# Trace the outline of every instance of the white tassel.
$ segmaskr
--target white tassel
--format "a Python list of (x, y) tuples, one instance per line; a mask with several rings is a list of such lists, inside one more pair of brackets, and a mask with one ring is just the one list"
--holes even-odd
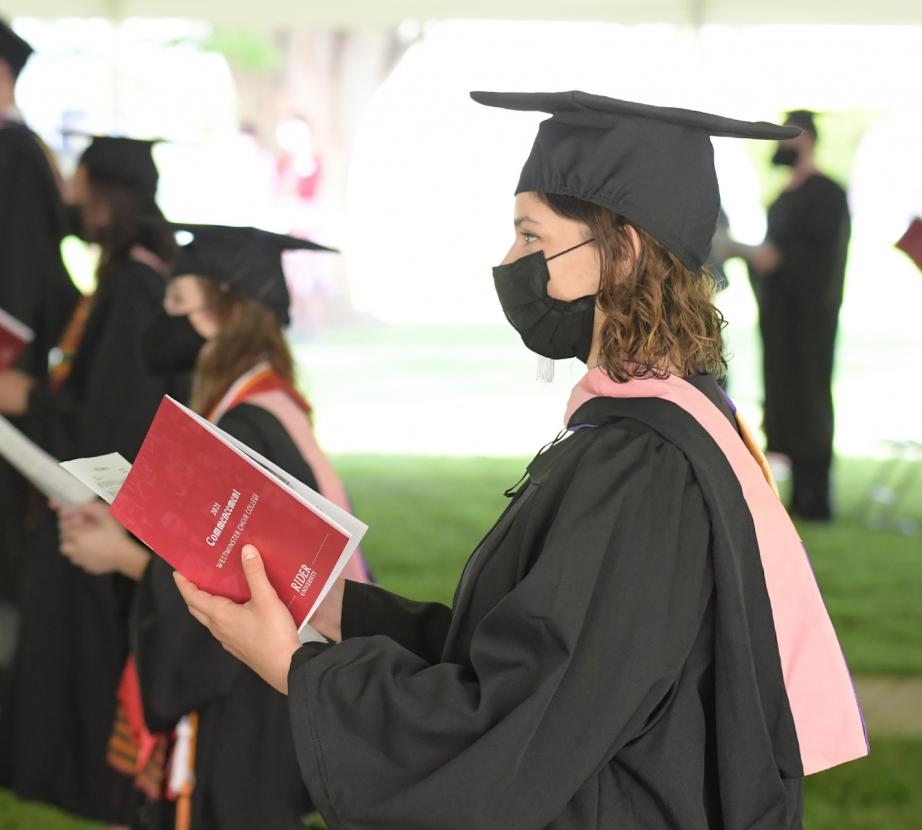
[(538, 356), (537, 365), (536, 380), (550, 383), (554, 380), (555, 360), (542, 356)]

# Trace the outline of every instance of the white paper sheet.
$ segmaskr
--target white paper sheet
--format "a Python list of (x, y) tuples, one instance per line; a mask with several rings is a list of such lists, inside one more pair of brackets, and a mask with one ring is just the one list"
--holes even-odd
[(92, 501), (95, 495), (66, 470), (61, 468), (57, 460), (32, 441), (5, 418), (0, 415), (0, 454), (42, 493), (48, 498), (68, 507), (75, 507)]

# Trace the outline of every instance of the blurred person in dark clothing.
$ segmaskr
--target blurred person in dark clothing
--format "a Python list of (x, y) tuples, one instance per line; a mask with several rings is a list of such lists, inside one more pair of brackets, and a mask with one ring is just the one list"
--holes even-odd
[[(43, 379), (47, 373), (48, 351), (53, 348), (79, 297), (61, 259), (60, 242), (63, 235), (63, 215), (57, 174), (51, 156), (41, 139), (27, 127), (16, 104), (15, 89), (20, 73), (34, 50), (0, 19), (0, 307), (32, 329), (35, 335), (17, 365), (34, 377)], [(24, 547), (22, 518), (27, 509), (27, 488), (23, 478), (4, 461), (0, 460), (0, 674), (6, 669), (14, 646), (17, 623), (15, 608)]]
[(53, 348), (80, 296), (62, 262), (59, 245), (65, 230), (58, 175), (51, 154), (38, 136), (27, 127), (16, 104), (15, 84), (33, 49), (0, 19), (0, 195), (0, 307), (33, 329), (36, 336), (21, 359), (20, 366), (34, 376), (44, 376), (47, 369), (47, 353)]
[(833, 514), (829, 480), (833, 456), (834, 411), (831, 387), (839, 310), (842, 300), (845, 268), (850, 231), (850, 217), (846, 194), (842, 187), (817, 169), (814, 154), (818, 136), (813, 112), (799, 110), (790, 112), (785, 123), (802, 128), (801, 136), (780, 142), (771, 163), (792, 168), (789, 183), (769, 209), (766, 240), (758, 247), (731, 243), (731, 254), (743, 257), (750, 266), (760, 317), (760, 330), (763, 343), (764, 423), (768, 452), (788, 457), (792, 480), (791, 513), (807, 520), (829, 521)]
[[(142, 357), (142, 333), (160, 316), (166, 285), (165, 275), (175, 253), (173, 233), (165, 224), (142, 221), (160, 213), (155, 200), (158, 174), (151, 152), (152, 142), (108, 136), (94, 138), (81, 157), (73, 180), (71, 220), (77, 234), (100, 247), (96, 291), (78, 305), (61, 339), (62, 360), (46, 383), (16, 368), (0, 373), (0, 413), (19, 417), (22, 429), (35, 441), (58, 458), (86, 457), (114, 451), (133, 461), (164, 393), (185, 401), (188, 390), (187, 377), (161, 377), (150, 372)], [(0, 710), (0, 783), (23, 798), (45, 802), (98, 821), (128, 824), (134, 803), (132, 778), (116, 773), (105, 760), (116, 707), (116, 688), (128, 654), (128, 615), (135, 583), (115, 575), (93, 576), (74, 566), (60, 554), (56, 514), (44, 504), (34, 526), (28, 530), (20, 602), (21, 629), (8, 692)]]

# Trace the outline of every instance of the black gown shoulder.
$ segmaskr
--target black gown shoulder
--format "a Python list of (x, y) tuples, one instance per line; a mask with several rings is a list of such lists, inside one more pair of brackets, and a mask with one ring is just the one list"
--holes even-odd
[[(308, 643), (294, 656), (289, 676), (289, 703), (301, 772), (321, 812), (332, 826), (425, 826), (434, 830), (521, 828), (557, 830), (664, 827), (698, 830), (757, 824), (793, 830), (800, 825), (800, 766), (776, 654), (756, 661), (762, 686), (747, 674), (754, 662), (726, 645), (754, 620), (757, 629), (746, 643), (761, 651), (775, 643), (763, 585), (750, 599), (753, 620), (740, 613), (741, 590), (728, 575), (727, 564), (738, 551), (748, 560), (747, 573), (758, 567), (758, 550), (733, 548), (721, 530), (727, 517), (713, 512), (695, 455), (683, 436), (695, 427), (681, 417), (678, 437), (657, 413), (624, 401), (622, 410), (571, 422), (572, 433), (533, 460), (527, 480), (473, 554), (461, 576), (447, 625), (444, 610), (424, 609), (357, 585), (347, 587), (346, 607), (353, 634), (364, 604), (384, 631), (365, 631), (333, 647)], [(715, 657), (718, 647), (728, 659), (718, 673)], [(742, 528), (739, 545), (754, 544)]]

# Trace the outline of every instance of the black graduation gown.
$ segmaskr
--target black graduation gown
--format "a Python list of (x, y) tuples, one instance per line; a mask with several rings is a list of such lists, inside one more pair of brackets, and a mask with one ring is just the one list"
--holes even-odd
[[(61, 199), (57, 183), (39, 138), (23, 125), (0, 117), (0, 307), (33, 329), (36, 337), (25, 350), (18, 364), (19, 368), (41, 381), (47, 377), (48, 353), (55, 345), (80, 295), (67, 273), (61, 257), (60, 244), (63, 232)], [(0, 460), (0, 600), (15, 601), (23, 553), (24, 515), (26, 508), (26, 484), (19, 474), (4, 461)]]
[(60, 243), (63, 236), (63, 209), (56, 179), (39, 138), (24, 125), (0, 119), (0, 267), (0, 307), (31, 327), (37, 336), (20, 360), (19, 367), (40, 379), (46, 376), (48, 351), (55, 346), (80, 295), (70, 278), (61, 258)]
[[(828, 496), (828, 469), (832, 457), (834, 418), (831, 386), (839, 309), (842, 299), (850, 222), (846, 194), (842, 188), (826, 176), (815, 174), (794, 190), (783, 192), (769, 209), (767, 238), (781, 250), (782, 262), (776, 271), (757, 279), (761, 334), (763, 339), (764, 423), (768, 450), (786, 454), (793, 459), (795, 479), (804, 478), (804, 486), (820, 488), (816, 499), (821, 509)], [(815, 500), (805, 493), (806, 502)]]
[[(309, 798), (299, 776), (286, 700), (228, 652), (189, 614), (173, 582), (171, 568), (155, 556), (141, 580), (132, 610), (132, 647), (137, 663), (147, 727), (155, 731), (170, 731), (182, 716), (196, 710), (199, 720), (191, 830), (236, 830), (300, 828), (300, 818), (310, 810)], [(314, 474), (278, 420), (263, 408), (242, 403), (221, 417), (218, 426), (307, 484), (316, 488)], [(138, 827), (172, 829), (172, 804), (149, 804), (142, 812)]]
[[(20, 639), (6, 704), (0, 711), (0, 785), (13, 789), (20, 797), (46, 802), (88, 817), (111, 822), (127, 821), (133, 801), (131, 781), (112, 770), (104, 759), (115, 713), (115, 692), (128, 652), (127, 614), (134, 584), (121, 576), (92, 576), (72, 565), (59, 553), (56, 515), (45, 506), (35, 528), (29, 531), (23, 578)], [(186, 397), (187, 381), (158, 378), (147, 373), (141, 357), (141, 334), (163, 309), (164, 277), (142, 263), (128, 259), (118, 263), (98, 292), (68, 379), (59, 393), (37, 386), (31, 395), (24, 425), (31, 436), (58, 458), (90, 456), (116, 451), (133, 461), (163, 394)]]
[[(294, 656), (289, 676), (289, 701), (299, 762), (315, 803), (332, 828), (400, 828), (406, 830), (649, 828), (772, 828), (800, 828), (802, 770), (752, 524), (738, 482), (714, 442), (692, 418), (666, 401), (597, 399), (579, 408), (570, 423), (577, 430), (531, 462), (527, 481), (469, 560), (451, 608), (411, 602), (374, 587), (346, 584), (341, 645), (306, 644)], [(699, 381), (713, 400), (721, 400), (715, 381)]]

